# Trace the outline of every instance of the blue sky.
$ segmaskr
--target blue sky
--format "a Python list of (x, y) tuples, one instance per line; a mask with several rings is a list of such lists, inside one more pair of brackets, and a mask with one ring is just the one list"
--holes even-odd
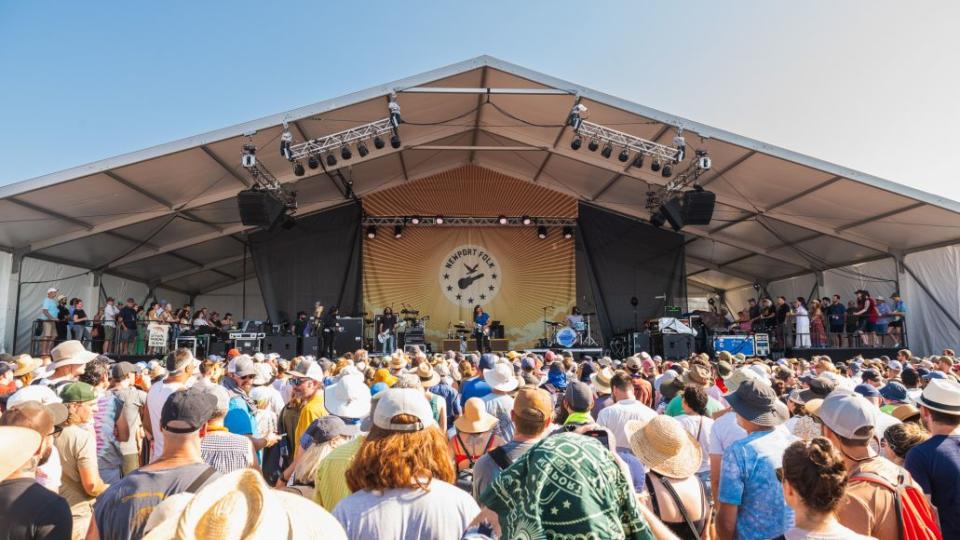
[(629, 2), (502, 1), (466, 2), (254, 2), (250, 1), (62, 2), (0, 0), (0, 149), (0, 185), (271, 114), (432, 69), (484, 53), (672, 113), (960, 200), (953, 135), (960, 122), (960, 78), (955, 67), (960, 35), (953, 26), (960, 17), (960, 2), (829, 1)]

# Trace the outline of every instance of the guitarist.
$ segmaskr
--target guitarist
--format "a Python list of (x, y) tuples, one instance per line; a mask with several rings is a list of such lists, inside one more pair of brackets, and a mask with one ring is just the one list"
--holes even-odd
[(489, 333), (491, 324), (490, 315), (484, 312), (481, 306), (477, 305), (474, 309), (473, 314), (473, 321), (475, 326), (474, 331), (474, 336), (476, 340), (477, 349), (481, 354), (490, 351)]
[(378, 330), (378, 340), (381, 345), (381, 351), (384, 356), (391, 355), (396, 348), (396, 339), (395, 328), (397, 323), (397, 319), (393, 312), (391, 307), (385, 307), (379, 321)]

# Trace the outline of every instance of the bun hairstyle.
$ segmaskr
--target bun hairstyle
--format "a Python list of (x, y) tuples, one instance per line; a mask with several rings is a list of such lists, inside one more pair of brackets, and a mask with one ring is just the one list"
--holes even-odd
[(784, 478), (800, 496), (806, 506), (814, 512), (831, 513), (835, 511), (844, 498), (847, 481), (847, 474), (842, 456), (837, 452), (828, 439), (817, 437), (808, 442), (798, 441), (792, 444), (785, 450), (782, 461)]

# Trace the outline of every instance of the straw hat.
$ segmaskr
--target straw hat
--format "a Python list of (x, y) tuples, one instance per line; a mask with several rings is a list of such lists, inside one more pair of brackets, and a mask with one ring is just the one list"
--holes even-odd
[(658, 415), (648, 421), (630, 420), (625, 424), (624, 430), (629, 440), (632, 451), (647, 467), (660, 474), (672, 478), (687, 478), (698, 470), (702, 461), (702, 453), (699, 443), (683, 427), (676, 419), (668, 416)]
[(395, 370), (404, 369), (407, 363), (405, 358), (401, 355), (395, 354), (389, 358), (388, 368)]
[(40, 434), (33, 429), (15, 426), (0, 426), (0, 481), (6, 480), (11, 475), (17, 471), (39, 450), (42, 438)]
[(19, 377), (31, 372), (42, 365), (42, 360), (38, 358), (34, 358), (27, 354), (21, 354), (15, 358), (16, 366), (14, 372), (14, 377)]
[(150, 520), (158, 523), (146, 533), (145, 540), (174, 539), (187, 540), (213, 538), (224, 539), (265, 540), (279, 538), (319, 538), (318, 531), (323, 531), (322, 537), (335, 540), (346, 539), (342, 526), (323, 508), (309, 500), (294, 494), (270, 489), (258, 472), (252, 469), (243, 469), (223, 476), (209, 483), (185, 502), (184, 497), (172, 497), (160, 503), (152, 513), (160, 513), (160, 518)]
[(434, 370), (430, 364), (422, 361), (416, 369), (411, 372), (419, 378), (422, 386), (426, 389), (435, 386), (440, 383), (441, 376)]
[(484, 433), (494, 428), (499, 422), (498, 418), (486, 412), (483, 400), (479, 398), (471, 398), (466, 401), (463, 414), (454, 421), (454, 426), (458, 431), (466, 433)]
[(599, 394), (609, 394), (612, 392), (610, 384), (614, 374), (613, 370), (609, 367), (605, 367), (590, 376), (592, 384)]

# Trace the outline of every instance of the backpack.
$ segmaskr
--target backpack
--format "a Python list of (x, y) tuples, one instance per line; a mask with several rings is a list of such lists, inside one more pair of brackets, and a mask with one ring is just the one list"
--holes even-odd
[[(468, 466), (457, 471), (455, 485), (468, 493), (472, 493), (474, 476), (473, 469), (476, 464), (476, 460), (467, 452), (465, 445), (460, 437), (459, 431), (455, 437), (468, 462)], [(495, 440), (495, 434), (492, 432), (484, 447), (484, 453), (488, 452), (491, 448)]]
[(893, 492), (899, 537), (904, 540), (942, 540), (942, 535), (936, 518), (933, 513), (932, 509), (923, 492), (914, 485), (907, 483), (905, 471), (900, 470), (896, 486), (892, 484), (884, 478), (877, 474), (868, 472), (857, 472), (849, 479), (867, 482), (878, 485)]

